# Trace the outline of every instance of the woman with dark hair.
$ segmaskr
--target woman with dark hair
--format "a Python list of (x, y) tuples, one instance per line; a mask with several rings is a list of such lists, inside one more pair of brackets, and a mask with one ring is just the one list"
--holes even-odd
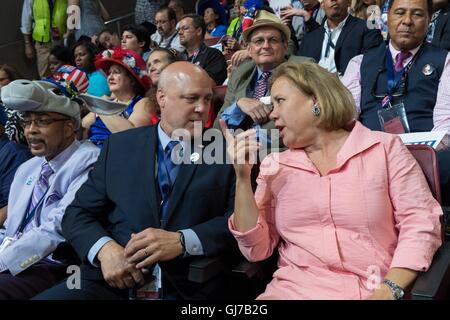
[(151, 114), (155, 113), (156, 107), (148, 98), (144, 97), (147, 90), (149, 89), (151, 82), (147, 74), (145, 62), (134, 50), (124, 50), (120, 48), (116, 48), (113, 50), (106, 50), (97, 58), (96, 67), (102, 70), (108, 74), (108, 85), (114, 97), (114, 102), (125, 104), (126, 108), (119, 114), (110, 115), (90, 113), (82, 119), (82, 127), (88, 130), (88, 139), (101, 148), (105, 140), (110, 134), (126, 130), (151, 124)]
[(95, 38), (96, 43), (98, 47), (101, 51), (108, 49), (113, 49), (113, 48), (121, 46), (121, 41), (118, 36), (116, 32), (112, 33), (111, 31), (105, 29), (99, 33), (98, 34)]
[(98, 48), (93, 44), (89, 42), (85, 41), (78, 41), (73, 47), (72, 52), (75, 66), (87, 73), (89, 80), (89, 85), (87, 93), (94, 96), (110, 96), (111, 94), (107, 81), (106, 76), (101, 70), (96, 70), (95, 63), (95, 58), (98, 53)]
[(67, 47), (59, 45), (56, 45), (51, 49), (50, 54), (48, 60), (49, 68), (52, 75), (56, 72), (57, 69), (63, 65), (70, 65), (71, 63), (71, 55), (70, 51)]
[(139, 26), (129, 25), (123, 29), (121, 45), (122, 49), (132, 50), (136, 52), (146, 61), (147, 61), (149, 53), (150, 41), (150, 36), (147, 31), (145, 27)]
[(207, 29), (207, 31), (205, 35), (205, 39), (216, 37), (221, 37), (226, 35), (227, 29), (225, 17), (224, 12), (222, 15), (223, 7), (221, 11), (219, 8), (207, 7), (204, 12), (203, 15)]
[[(15, 142), (27, 145), (26, 140), (24, 136), (24, 131), (21, 122), (22, 120), (20, 112), (4, 107), (1, 101), (1, 96), (0, 98), (0, 108), (4, 108), (5, 112), (7, 116), (7, 120), (5, 126), (5, 132), (10, 140)], [(1, 88), (7, 85), (11, 82), (18, 79), (22, 79), (23, 77), (16, 69), (8, 65), (4, 64), (0, 66), (0, 91), (1, 93)]]

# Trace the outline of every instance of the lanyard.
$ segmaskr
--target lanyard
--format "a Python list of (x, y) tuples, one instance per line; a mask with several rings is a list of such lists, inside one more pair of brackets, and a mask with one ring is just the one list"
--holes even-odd
[(394, 91), (398, 88), (399, 84), (406, 85), (406, 80), (409, 72), (412, 66), (419, 54), (418, 51), (416, 54), (406, 66), (399, 72), (395, 72), (393, 60), (392, 55), (388, 47), (387, 46), (386, 55), (387, 82), (387, 87), (388, 91), (385, 97), (382, 101), (382, 107), (384, 108), (389, 106), (393, 100), (393, 95)]
[[(166, 46), (164, 47), (166, 48), (170, 48), (170, 46), (174, 39), (178, 34), (178, 31), (176, 31), (169, 40)], [(163, 38), (161, 35), (161, 38), (159, 42), (158, 46), (161, 46), (162, 41), (163, 43)]]
[(48, 187), (44, 194), (33, 209), (27, 213), (20, 226), (16, 233), (16, 235), (19, 234), (23, 233), (23, 232), (25, 228), (31, 221), (35, 216), (37, 211), (44, 200), (45, 196), (48, 191), (49, 188)]

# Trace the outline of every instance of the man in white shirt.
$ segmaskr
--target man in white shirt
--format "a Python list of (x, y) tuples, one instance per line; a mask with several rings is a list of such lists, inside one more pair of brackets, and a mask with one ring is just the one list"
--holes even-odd
[(151, 39), (156, 47), (168, 48), (172, 48), (180, 52), (184, 52), (185, 48), (181, 45), (177, 29), (176, 30), (177, 23), (176, 14), (173, 10), (168, 7), (161, 7), (157, 12), (155, 18), (155, 23), (157, 27), (157, 31), (152, 35), (151, 34)]
[(64, 96), (53, 93), (51, 86), (26, 80), (17, 80), (2, 89), (2, 101), (10, 108), (24, 112), (23, 122), (26, 137), (32, 153), (35, 157), (22, 164), (17, 170), (10, 189), (5, 230), (5, 234), (0, 234), (0, 299), (28, 299), (59, 282), (66, 276), (66, 264), (56, 260), (53, 254), (58, 246), (65, 241), (61, 233), (61, 221), (67, 206), (74, 200), (75, 193), (84, 182), (99, 153), (99, 149), (89, 142), (81, 143), (76, 140), (76, 133), (80, 124), (80, 109), (77, 103)]

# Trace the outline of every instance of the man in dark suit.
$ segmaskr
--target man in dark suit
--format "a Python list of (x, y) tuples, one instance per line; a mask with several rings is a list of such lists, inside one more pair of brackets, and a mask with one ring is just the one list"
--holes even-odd
[(427, 37), (427, 41), (431, 42), (435, 46), (442, 49), (450, 50), (450, 14), (449, 12), (450, 8), (448, 0), (433, 0), (433, 11), (434, 11), (428, 30)]
[(330, 72), (342, 75), (345, 71), (349, 61), (355, 56), (364, 53), (369, 49), (377, 46), (381, 44), (383, 40), (379, 29), (368, 29), (366, 21), (349, 15), (348, 8), (351, 2), (350, 0), (324, 0), (321, 5), (326, 14), (326, 20), (323, 25), (311, 32), (305, 35), (299, 51), (300, 55), (314, 58), (319, 64)]
[[(167, 67), (162, 73), (158, 84), (157, 101), (161, 108), (161, 120), (158, 125), (130, 130), (112, 135), (105, 144), (98, 162), (67, 211), (62, 222), (62, 233), (77, 252), (83, 262), (81, 272), (81, 290), (68, 290), (65, 282), (40, 295), (35, 299), (113, 299), (128, 298), (130, 288), (133, 295), (160, 298), (206, 299), (223, 298), (229, 283), (224, 275), (216, 277), (202, 284), (188, 281), (189, 264), (198, 256), (232, 255), (237, 252), (237, 246), (227, 226), (227, 220), (233, 211), (234, 191), (234, 174), (232, 165), (200, 162), (205, 159), (207, 147), (202, 149), (197, 140), (201, 141), (202, 128), (207, 119), (212, 95), (211, 83), (207, 73), (201, 68), (187, 62), (176, 62)], [(138, 289), (145, 283), (145, 289)], [(222, 141), (220, 132), (217, 139)]]

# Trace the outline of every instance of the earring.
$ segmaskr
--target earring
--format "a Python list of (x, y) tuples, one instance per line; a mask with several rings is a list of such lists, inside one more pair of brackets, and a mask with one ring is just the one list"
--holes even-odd
[(317, 117), (319, 116), (321, 112), (321, 108), (316, 104), (312, 107), (312, 110), (313, 114)]

